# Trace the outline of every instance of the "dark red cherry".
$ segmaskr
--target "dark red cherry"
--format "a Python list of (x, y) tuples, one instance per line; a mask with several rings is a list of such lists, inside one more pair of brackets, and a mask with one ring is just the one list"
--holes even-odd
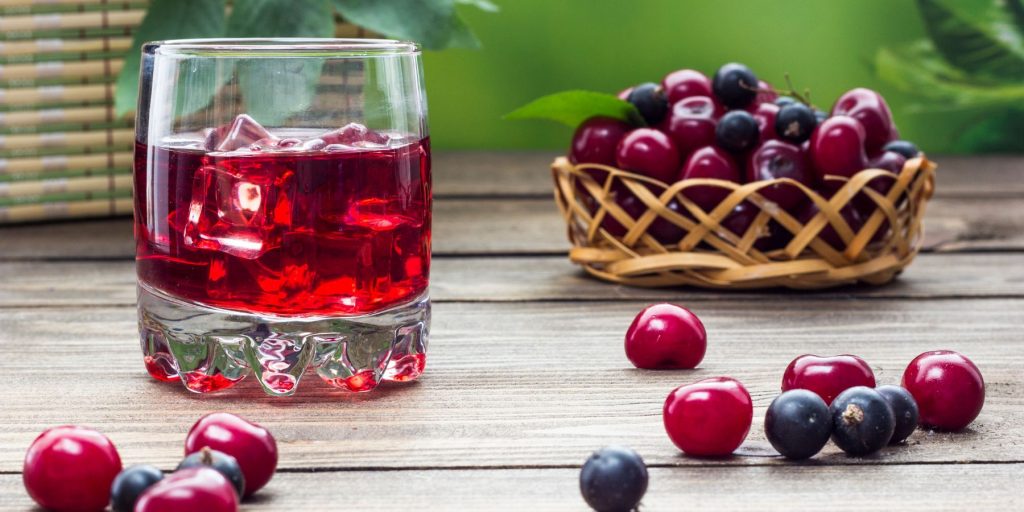
[(864, 148), (865, 132), (860, 122), (851, 117), (840, 115), (834, 115), (817, 126), (812, 134), (810, 141), (810, 154), (814, 168), (822, 180), (827, 175), (850, 177), (867, 167), (868, 161)]
[[(716, 146), (708, 145), (693, 152), (687, 160), (682, 169), (679, 179), (684, 180), (688, 179), (703, 178), (723, 180), (736, 183), (740, 183), (740, 175), (737, 165), (729, 154)], [(718, 187), (701, 185), (689, 187), (683, 191), (684, 195), (706, 212), (710, 212), (731, 192), (727, 189)]]
[(663, 89), (667, 95), (669, 103), (673, 104), (685, 98), (697, 96), (712, 97), (712, 91), (711, 80), (705, 75), (698, 71), (690, 69), (681, 69), (668, 74), (663, 79), (661, 83)]
[(773, 103), (759, 103), (752, 113), (759, 126), (760, 142), (779, 138), (775, 127), (777, 114), (780, 110), (779, 106)]
[[(647, 227), (646, 232), (663, 244), (677, 244), (685, 233), (683, 229), (663, 218), (659, 217)], [(643, 202), (627, 190), (617, 192), (615, 201), (635, 222), (649, 209)], [(625, 227), (607, 212), (601, 223), (601, 227), (608, 231), (612, 236), (623, 237), (627, 231)], [(672, 200), (667, 205), (668, 209), (685, 217), (690, 217), (677, 200)]]
[(687, 309), (673, 304), (662, 303), (647, 307), (636, 316), (626, 332), (625, 343), (626, 356), (635, 367), (645, 369), (693, 369), (702, 361), (706, 350), (707, 340), (705, 328), (697, 316)]
[(209, 414), (199, 419), (190, 430), (185, 441), (185, 454), (190, 455), (207, 447), (234, 457), (241, 468), (245, 482), (245, 495), (250, 496), (269, 482), (277, 466), (278, 457), (276, 441), (271, 433), (264, 428), (232, 414), (220, 412)]
[(713, 144), (715, 140), (715, 105), (711, 97), (704, 96), (692, 96), (681, 100), (673, 104), (670, 114), (665, 123), (665, 131), (673, 141), (681, 156), (688, 155), (696, 149)]
[(852, 355), (844, 355), (825, 357), (821, 357), (814, 355), (802, 355), (793, 360), (785, 370), (782, 382), (782, 391), (787, 391), (793, 389), (806, 389), (816, 393), (829, 405), (843, 391), (854, 386), (866, 386), (872, 389), (875, 385), (875, 377), (869, 365), (862, 358)]
[[(814, 185), (814, 177), (807, 165), (804, 153), (797, 146), (778, 140), (769, 140), (760, 145), (750, 156), (746, 170), (746, 182), (751, 182), (769, 180), (780, 178), (789, 178), (810, 187)], [(794, 208), (800, 205), (806, 200), (806, 196), (801, 190), (790, 184), (779, 183), (760, 189), (760, 194), (789, 212), (795, 212)]]
[(677, 149), (667, 135), (655, 129), (649, 128), (637, 128), (627, 134), (620, 142), (617, 148), (616, 157), (618, 166), (625, 170), (632, 171), (668, 183), (674, 179), (680, 165), (680, 157)]
[(112, 483), (122, 468), (121, 460), (115, 447), (107, 437), (92, 429), (75, 426), (61, 426), (47, 429), (33, 441), (25, 456), (22, 475), (23, 483), (30, 497), (43, 508), (59, 512), (98, 512), (104, 510), (109, 503)]
[(743, 385), (737, 380), (725, 376), (701, 380), (691, 384), (678, 387), (668, 395), (663, 408), (663, 421), (669, 437), (678, 448), (688, 455), (700, 457), (722, 457), (730, 455), (742, 444), (748, 433), (752, 422), (753, 410), (751, 397)]
[(594, 117), (587, 120), (578, 127), (573, 137), (570, 155), (570, 159), (575, 163), (591, 163), (612, 166), (616, 165), (615, 155), (618, 144), (632, 128), (626, 123), (615, 119), (604, 117)]
[[(849, 226), (855, 235), (863, 227), (865, 219), (862, 216), (860, 211), (852, 205), (849, 204), (840, 211), (840, 215)], [(843, 251), (847, 247), (831, 223), (827, 223), (818, 234), (818, 238), (824, 241), (838, 251)], [(812, 201), (803, 211), (798, 218), (801, 223), (806, 224), (820, 212), (819, 208)]]
[(962, 354), (948, 350), (942, 350), (923, 353), (916, 357), (908, 366), (903, 374), (902, 385), (911, 393), (918, 404), (921, 424), (931, 428), (949, 431), (961, 430), (969, 425), (979, 414), (984, 404), (985, 394), (985, 385), (980, 370), (972, 361)]
[(139, 497), (135, 508), (135, 512), (168, 512), (187, 511), (222, 512), (236, 512), (238, 508), (238, 498), (234, 488), (227, 478), (216, 470), (208, 467), (197, 467), (176, 471), (150, 487)]
[(883, 145), (900, 137), (893, 122), (890, 110), (883, 97), (875, 91), (864, 88), (857, 88), (846, 92), (838, 99), (832, 109), (832, 115), (846, 115), (858, 120), (864, 128), (865, 134), (865, 149), (870, 156), (882, 151)]
[(755, 98), (755, 103), (773, 103), (779, 96), (771, 84), (763, 80), (758, 80), (758, 88), (757, 95)]
[[(736, 206), (733, 210), (720, 224), (720, 225), (742, 239), (761, 211), (756, 205), (745, 201)], [(772, 219), (758, 232), (753, 245), (759, 251), (770, 251), (780, 249), (786, 246), (792, 238), (792, 233)]]

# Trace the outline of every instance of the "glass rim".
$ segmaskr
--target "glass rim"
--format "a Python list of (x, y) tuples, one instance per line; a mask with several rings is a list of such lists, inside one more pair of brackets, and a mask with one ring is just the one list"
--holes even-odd
[(143, 47), (161, 55), (191, 57), (307, 57), (354, 58), (418, 55), (422, 52), (415, 42), (390, 39), (334, 38), (202, 38), (198, 39), (177, 39), (145, 42)]

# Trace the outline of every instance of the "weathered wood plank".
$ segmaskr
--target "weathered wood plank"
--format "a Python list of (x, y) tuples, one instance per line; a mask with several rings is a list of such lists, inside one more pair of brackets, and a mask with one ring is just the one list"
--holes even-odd
[[(642, 504), (642, 510), (784, 511), (821, 509), (824, 502), (829, 510), (858, 512), (871, 509), (931, 512), (973, 510), (1018, 510), (1024, 503), (1017, 488), (1023, 467), (1019, 464), (831, 467), (811, 464), (763, 467), (696, 467), (654, 468), (649, 470), (649, 487)], [(367, 471), (300, 473), (278, 473), (266, 488), (243, 505), (243, 510), (318, 510), (336, 508), (341, 501), (349, 510), (468, 510), (547, 511), (588, 510), (579, 493), (577, 468), (530, 469)], [(17, 475), (0, 475), (0, 510), (23, 511), (33, 507)]]
[[(108, 433), (130, 460), (146, 460), (170, 469), (180, 456), (182, 438), (191, 423), (206, 411), (229, 410), (263, 423), (279, 437), (283, 468), (487, 467), (576, 465), (592, 447), (615, 442), (635, 446), (653, 465), (772, 464), (761, 429), (764, 409), (776, 394), (784, 367), (800, 353), (857, 353), (873, 364), (880, 383), (897, 383), (907, 362), (922, 351), (941, 348), (959, 349), (973, 358), (985, 374), (989, 394), (983, 413), (967, 432), (955, 434), (916, 433), (908, 446), (891, 449), (868, 459), (848, 459), (831, 447), (818, 459), (825, 463), (898, 463), (984, 461), (1024, 461), (1024, 372), (1024, 348), (1019, 339), (1024, 326), (1024, 300), (837, 301), (773, 300), (686, 301), (704, 321), (711, 338), (707, 358), (696, 371), (657, 372), (633, 370), (622, 354), (622, 334), (643, 302), (573, 303), (435, 304), (433, 337), (427, 373), (417, 384), (388, 386), (369, 394), (351, 395), (324, 386), (313, 377), (304, 381), (296, 398), (277, 399), (264, 396), (251, 379), (226, 392), (205, 397), (187, 393), (178, 385), (151, 381), (142, 368), (136, 338), (134, 308), (49, 308), (5, 309), (0, 317), (0, 357), (4, 378), (4, 405), (0, 409), (0, 471), (18, 471), (26, 445), (46, 426), (70, 423), (90, 425)], [(731, 375), (744, 381), (755, 400), (755, 423), (744, 452), (751, 455), (713, 463), (681, 457), (664, 435), (660, 412), (666, 393), (679, 384), (715, 375)]]
[[(733, 300), (743, 298), (831, 299), (838, 298), (951, 298), (978, 297), (1024, 297), (1024, 270), (1019, 253), (929, 253), (921, 255), (894, 283), (879, 287), (859, 286), (814, 292), (760, 291), (721, 292), (697, 289), (643, 289), (605, 283), (589, 276), (563, 256), (438, 258), (433, 261), (431, 293), (436, 302), (467, 301), (485, 302), (574, 300), (587, 301), (626, 300)], [(0, 262), (0, 307), (37, 306), (62, 306), (133, 305), (135, 301), (135, 278), (133, 261), (82, 261)]]

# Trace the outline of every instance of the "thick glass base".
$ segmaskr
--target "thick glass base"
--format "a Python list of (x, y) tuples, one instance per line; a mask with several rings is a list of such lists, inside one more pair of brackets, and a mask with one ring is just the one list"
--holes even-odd
[(399, 382), (414, 380), (424, 372), (430, 317), (430, 302), (426, 293), (407, 303), (373, 314), (351, 317), (274, 317), (223, 310), (187, 303), (141, 285), (138, 289), (138, 308), (141, 344), (146, 368), (152, 377), (164, 381), (180, 380), (188, 390), (199, 393), (213, 392), (232, 386), (252, 373), (269, 395), (283, 396), (293, 394), (308, 367), (329, 385), (354, 392), (370, 391), (384, 380)]

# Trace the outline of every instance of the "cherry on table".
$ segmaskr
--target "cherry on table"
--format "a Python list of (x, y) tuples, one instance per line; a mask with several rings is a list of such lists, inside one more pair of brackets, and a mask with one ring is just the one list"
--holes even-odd
[(641, 311), (634, 319), (626, 332), (625, 341), (626, 356), (635, 367), (645, 369), (693, 369), (702, 361), (706, 351), (707, 341), (706, 330), (698, 317), (686, 308), (672, 304), (663, 303), (649, 306)]
[[(749, 156), (746, 168), (746, 182), (766, 181), (781, 178), (788, 178), (810, 187), (814, 185), (814, 176), (808, 167), (804, 153), (798, 146), (779, 140), (768, 140), (756, 148)], [(806, 199), (806, 195), (798, 188), (790, 184), (778, 183), (760, 189), (759, 193), (766, 199), (775, 203), (783, 209), (794, 215), (798, 213), (797, 209)]]
[(681, 156), (688, 155), (697, 148), (713, 144), (715, 140), (716, 123), (714, 101), (708, 96), (692, 96), (681, 100), (673, 104), (669, 115), (664, 124), (664, 130), (674, 142)]
[(807, 389), (819, 395), (827, 404), (831, 404), (835, 397), (848, 388), (858, 386), (875, 387), (875, 377), (868, 363), (858, 356), (850, 355), (843, 355), (823, 357), (808, 354), (797, 357), (788, 365), (784, 373), (781, 386), (783, 391), (794, 389)]
[[(708, 179), (716, 179), (735, 183), (739, 183), (741, 178), (738, 167), (733, 159), (729, 154), (717, 147), (709, 145), (698, 149), (691, 154), (681, 169), (680, 180), (703, 178)], [(725, 188), (706, 185), (690, 186), (681, 193), (707, 213), (713, 210), (731, 191)]]
[(682, 69), (670, 73), (665, 76), (661, 83), (663, 89), (670, 104), (674, 104), (683, 99), (696, 96), (700, 96), (709, 97), (713, 95), (711, 81), (706, 75), (698, 71), (690, 69)]
[(865, 150), (865, 132), (860, 122), (850, 116), (836, 115), (820, 123), (811, 135), (809, 149), (814, 168), (822, 179), (827, 175), (850, 177), (867, 167), (868, 159)]
[(759, 140), (759, 130), (757, 121), (750, 113), (743, 110), (733, 110), (722, 116), (716, 127), (715, 136), (716, 143), (720, 148), (735, 154), (743, 153), (753, 148)]
[(667, 396), (663, 410), (663, 420), (668, 436), (677, 447), (688, 455), (702, 457), (721, 457), (730, 455), (741, 445), (748, 433), (752, 422), (753, 410), (751, 396), (739, 381), (726, 377), (716, 377), (702, 380), (676, 388)]
[(891, 385), (877, 386), (876, 391), (886, 399), (893, 411), (895, 419), (895, 429), (889, 444), (896, 444), (901, 443), (911, 435), (919, 424), (919, 409), (916, 401), (907, 389), (900, 386)]
[(827, 404), (815, 393), (801, 389), (794, 389), (783, 393), (776, 397), (769, 406), (765, 417), (764, 430), (769, 443), (786, 458), (794, 460), (806, 459), (818, 453), (828, 441), (832, 432), (832, 418)]
[(144, 491), (164, 478), (163, 473), (156, 467), (149, 465), (136, 465), (124, 469), (116, 476), (111, 488), (111, 507), (114, 512), (133, 512), (138, 499)]
[(757, 77), (747, 66), (737, 63), (727, 63), (718, 69), (712, 79), (712, 90), (715, 96), (726, 106), (731, 109), (744, 109), (756, 99), (759, 81)]
[(896, 422), (894, 413), (886, 399), (872, 388), (864, 386), (855, 386), (840, 393), (830, 406), (833, 425), (832, 440), (838, 447), (849, 455), (862, 456), (876, 452), (887, 445), (893, 437)]
[(984, 404), (985, 394), (985, 384), (981, 373), (977, 366), (963, 354), (948, 349), (921, 353), (906, 367), (901, 384), (911, 393), (918, 404), (921, 424), (934, 429), (949, 431), (956, 431), (964, 429), (978, 416)]
[(635, 510), (647, 489), (648, 483), (648, 474), (646, 466), (641, 457), (629, 447), (609, 446), (593, 453), (584, 464), (580, 473), (580, 490), (584, 499), (591, 508), (599, 512), (617, 512)]
[(832, 109), (832, 116), (842, 115), (857, 119), (863, 127), (865, 132), (865, 148), (868, 154), (872, 155), (878, 153), (887, 142), (900, 138), (893, 121), (890, 110), (883, 97), (875, 91), (864, 88), (857, 88), (846, 92), (838, 98)]
[(241, 468), (245, 481), (245, 496), (250, 496), (267, 484), (273, 475), (277, 465), (278, 457), (276, 442), (272, 434), (264, 428), (232, 414), (220, 412), (209, 414), (199, 419), (190, 430), (185, 441), (185, 454), (189, 455), (199, 451), (205, 447), (222, 452), (235, 458)]
[(196, 467), (176, 471), (147, 489), (139, 498), (134, 512), (166, 512), (191, 511), (216, 512), (236, 512), (238, 508), (238, 497), (233, 486), (220, 472), (208, 467)]
[(104, 510), (109, 503), (112, 484), (122, 467), (121, 459), (114, 445), (106, 436), (92, 429), (70, 425), (51, 428), (43, 432), (32, 442), (25, 456), (22, 475), (25, 488), (32, 499), (42, 507), (59, 512), (87, 512)]
[(674, 179), (680, 164), (680, 157), (677, 149), (669, 137), (661, 131), (650, 128), (637, 128), (628, 133), (617, 145), (616, 158), (619, 168), (631, 171), (668, 183)]
[(630, 125), (622, 121), (611, 118), (598, 116), (585, 120), (576, 130), (571, 143), (570, 160), (577, 164), (586, 163), (600, 164), (614, 167), (616, 164), (615, 153), (618, 144), (631, 129)]

